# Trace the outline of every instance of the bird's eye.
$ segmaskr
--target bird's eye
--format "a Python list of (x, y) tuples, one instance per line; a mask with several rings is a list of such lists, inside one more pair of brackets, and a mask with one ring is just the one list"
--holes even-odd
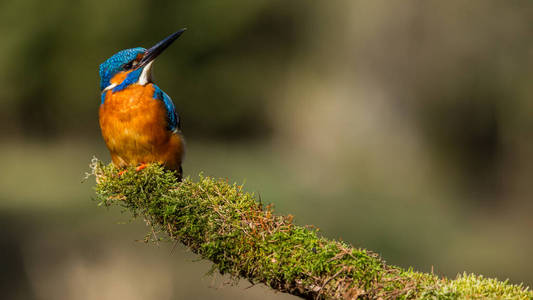
[(123, 68), (124, 70), (128, 70), (132, 68), (133, 64), (133, 62), (129, 62), (125, 64), (124, 63)]
[(123, 65), (123, 69), (126, 70), (132, 69), (133, 68), (137, 66), (139, 62), (137, 59), (132, 61), (131, 61)]

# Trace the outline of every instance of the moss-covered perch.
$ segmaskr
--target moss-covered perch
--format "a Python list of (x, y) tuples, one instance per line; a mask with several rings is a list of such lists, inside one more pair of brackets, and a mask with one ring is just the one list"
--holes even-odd
[(294, 225), (291, 216), (275, 216), (269, 206), (264, 206), (251, 194), (244, 191), (241, 185), (231, 184), (224, 180), (201, 176), (197, 183), (188, 178), (179, 184), (171, 173), (154, 164), (139, 172), (130, 169), (120, 176), (112, 165), (105, 166), (95, 159), (91, 164), (92, 174), (96, 176), (96, 192), (99, 203), (106, 206), (117, 205), (131, 212), (134, 217), (143, 217), (152, 227), (149, 235), (154, 236), (159, 232), (166, 232), (171, 240), (180, 241), (203, 258), (213, 262), (213, 271), (231, 275), (235, 279), (244, 278), (254, 283), (262, 283), (276, 290), (311, 299), (533, 299), (533, 293), (526, 287), (472, 275), (460, 275), (454, 280), (439, 278), (433, 274), (421, 273), (388, 265), (376, 254), (364, 249), (355, 248), (343, 242), (330, 240), (320, 236), (311, 228)]

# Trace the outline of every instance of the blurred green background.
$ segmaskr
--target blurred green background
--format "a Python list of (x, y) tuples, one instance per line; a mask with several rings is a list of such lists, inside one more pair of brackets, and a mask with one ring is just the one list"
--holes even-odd
[(172, 245), (148, 246), (137, 241), (146, 233), (143, 222), (122, 224), (129, 216), (95, 207), (91, 182), (80, 183), (92, 155), (109, 162), (109, 156), (99, 134), (97, 112), (100, 101), (97, 66), (118, 50), (139, 46), (148, 47), (182, 26), (190, 29), (154, 64), (155, 82), (172, 97), (181, 116), (188, 145), (184, 174), (195, 176), (198, 172), (246, 183), (247, 190), (260, 194), (264, 202), (272, 202), (279, 213), (295, 215), (297, 224), (316, 224), (325, 236), (377, 251), (391, 264), (452, 277), (463, 270), (533, 285), (533, 249), (533, 84), (533, 3), (529, 1), (236, 1), (69, 1), (5, 0), (0, 3), (0, 122), (2, 169), (0, 176), (0, 290), (4, 299), (287, 299), (294, 298), (243, 282), (236, 286), (227, 286), (228, 277), (205, 277), (210, 267), (180, 246), (172, 251)]

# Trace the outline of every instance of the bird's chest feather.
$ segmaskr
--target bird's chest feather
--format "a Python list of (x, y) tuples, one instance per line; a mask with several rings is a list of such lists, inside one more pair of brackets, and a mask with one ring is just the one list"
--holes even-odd
[(154, 88), (150, 85), (146, 86), (133, 86), (118, 92), (113, 93), (108, 90), (104, 103), (100, 105), (99, 115), (102, 134), (107, 144), (110, 149), (129, 148), (150, 148), (168, 141), (170, 133), (167, 129), (166, 111), (162, 102), (153, 98)]

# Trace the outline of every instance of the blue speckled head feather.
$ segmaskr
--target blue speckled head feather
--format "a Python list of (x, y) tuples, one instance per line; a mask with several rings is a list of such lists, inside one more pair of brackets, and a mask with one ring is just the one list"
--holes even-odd
[(100, 81), (100, 89), (103, 90), (110, 85), (110, 81), (113, 76), (122, 70), (123, 65), (135, 59), (139, 54), (144, 53), (147, 49), (140, 47), (135, 48), (127, 49), (118, 52), (101, 64), (99, 69)]

